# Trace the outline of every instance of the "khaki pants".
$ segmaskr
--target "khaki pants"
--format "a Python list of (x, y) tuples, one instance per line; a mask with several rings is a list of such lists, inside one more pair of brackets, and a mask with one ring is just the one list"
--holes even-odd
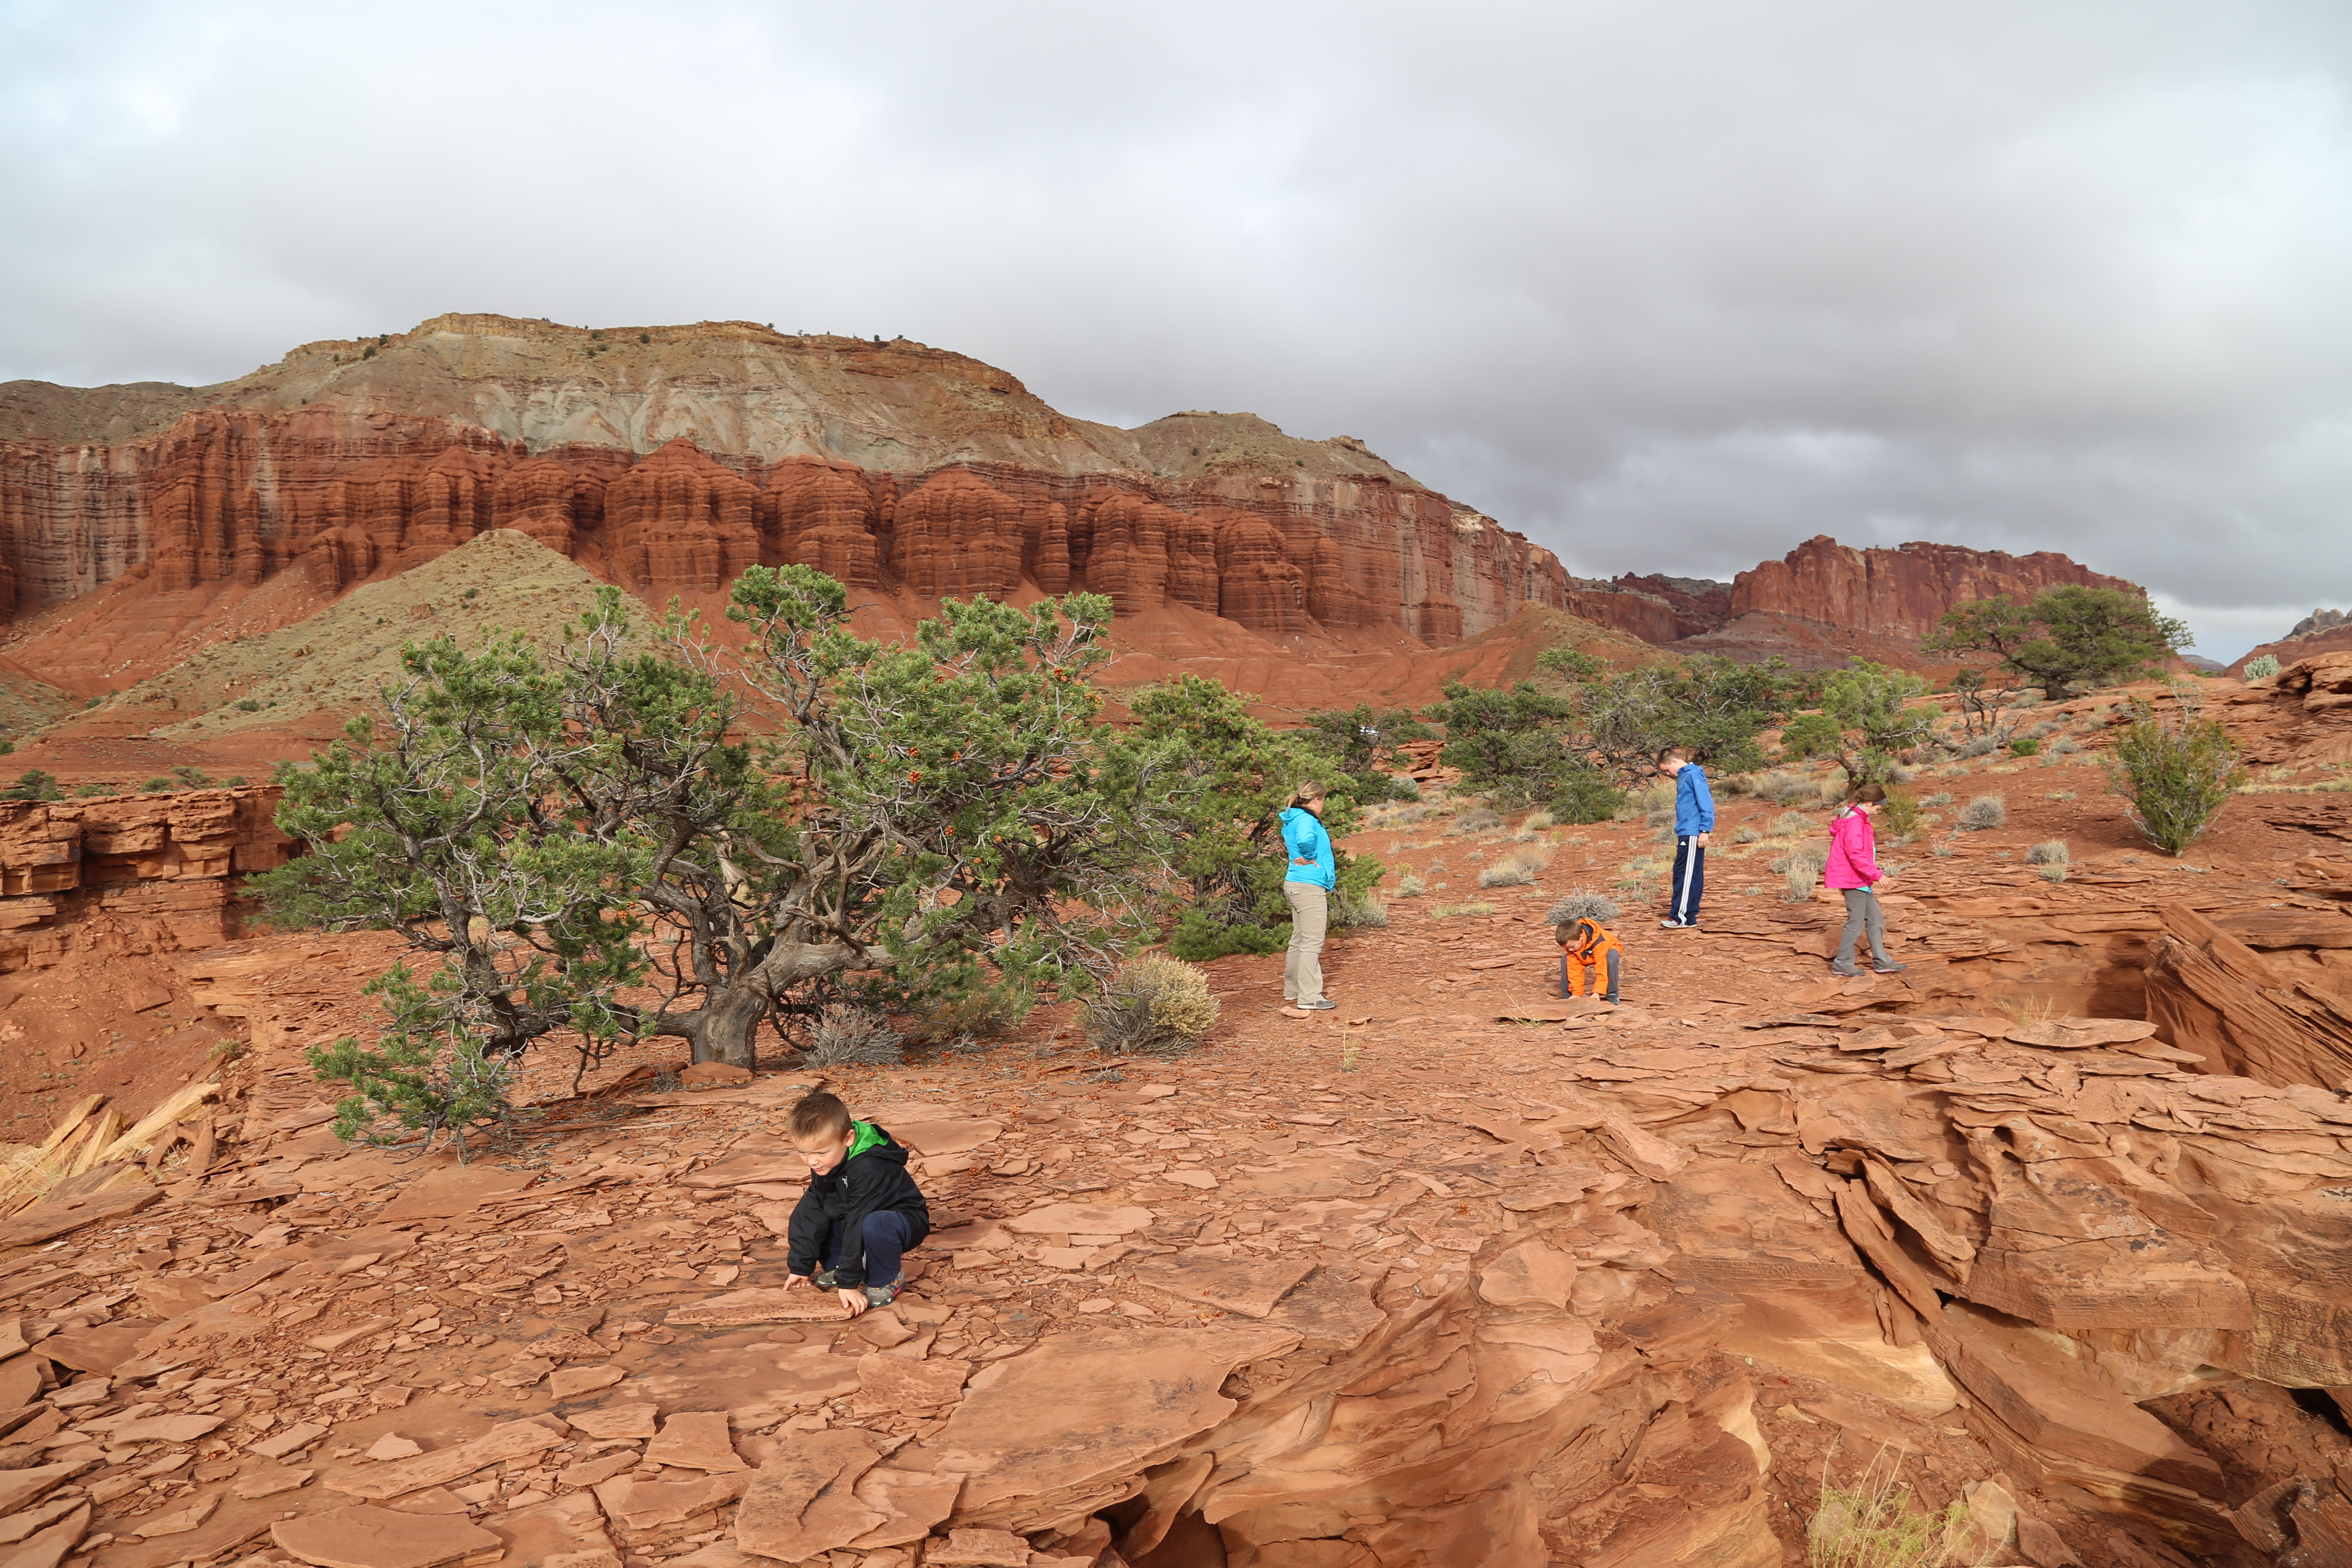
[(1284, 973), (1284, 999), (1306, 1004), (1323, 1000), (1324, 983), (1319, 956), (1327, 931), (1328, 893), (1326, 889), (1308, 883), (1286, 880), (1283, 889), (1293, 914), (1293, 931)]

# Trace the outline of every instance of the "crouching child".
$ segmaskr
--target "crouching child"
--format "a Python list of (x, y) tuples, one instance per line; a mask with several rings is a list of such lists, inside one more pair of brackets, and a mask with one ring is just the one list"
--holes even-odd
[(854, 1121), (840, 1098), (821, 1090), (803, 1096), (790, 1111), (788, 1136), (811, 1172), (810, 1183), (788, 1222), (788, 1290), (808, 1280), (820, 1289), (835, 1289), (853, 1316), (892, 1302), (903, 1284), (902, 1254), (924, 1240), (930, 1229), (926, 1202), (907, 1167), (908, 1152), (877, 1125)]
[(1622, 951), (1617, 936), (1592, 918), (1586, 917), (1554, 926), (1556, 938), (1562, 947), (1561, 992), (1563, 998), (1598, 995), (1612, 1005), (1619, 1003)]

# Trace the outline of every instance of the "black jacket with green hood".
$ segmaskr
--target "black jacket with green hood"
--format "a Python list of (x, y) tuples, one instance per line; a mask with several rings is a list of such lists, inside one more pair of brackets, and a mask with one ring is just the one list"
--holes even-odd
[(903, 1215), (910, 1229), (906, 1247), (914, 1247), (929, 1235), (928, 1205), (907, 1167), (908, 1152), (876, 1123), (853, 1122), (854, 1140), (848, 1155), (830, 1172), (812, 1176), (808, 1188), (795, 1206), (788, 1226), (788, 1270), (794, 1275), (810, 1276), (824, 1267), (824, 1253), (835, 1223), (845, 1224), (844, 1254), (835, 1271), (836, 1285), (848, 1289), (867, 1284), (862, 1225), (867, 1215), (886, 1209)]

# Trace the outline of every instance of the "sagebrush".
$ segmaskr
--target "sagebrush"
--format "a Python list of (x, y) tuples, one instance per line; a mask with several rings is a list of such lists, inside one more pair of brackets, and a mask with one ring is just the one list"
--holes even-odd
[(1180, 1056), (1196, 1048), (1219, 1017), (1219, 1005), (1211, 992), (1206, 973), (1192, 965), (1153, 954), (1127, 960), (1087, 1006), (1085, 1017), (1087, 1038), (1108, 1055)]
[(904, 1036), (877, 1012), (845, 1002), (825, 1005), (809, 1029), (808, 1043), (800, 1059), (801, 1066), (898, 1065), (904, 1060)]

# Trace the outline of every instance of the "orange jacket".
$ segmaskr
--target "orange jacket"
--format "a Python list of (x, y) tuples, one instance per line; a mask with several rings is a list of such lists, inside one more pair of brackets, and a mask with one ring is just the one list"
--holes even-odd
[(1622, 945), (1614, 933), (1588, 917), (1578, 921), (1573, 925), (1555, 928), (1557, 938), (1571, 962), (1588, 967), (1604, 963), (1606, 953), (1612, 951), (1622, 952)]

